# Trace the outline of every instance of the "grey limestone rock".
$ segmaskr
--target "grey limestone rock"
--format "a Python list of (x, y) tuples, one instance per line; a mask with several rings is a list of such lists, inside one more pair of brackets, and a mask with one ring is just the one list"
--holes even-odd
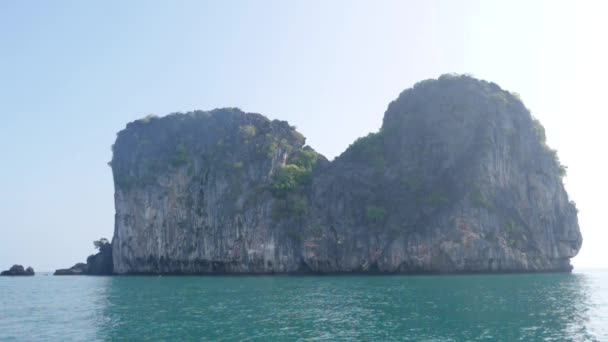
[(358, 272), (390, 273), (517, 272), (570, 271), (570, 258), (576, 255), (582, 244), (576, 209), (563, 187), (562, 178), (565, 169), (544, 140), (544, 131), (517, 96), (492, 83), (465, 76), (444, 75), (437, 80), (426, 80), (405, 91), (387, 108), (381, 130), (355, 141), (344, 153), (331, 162), (305, 144), (305, 138), (286, 122), (230, 108), (146, 118), (130, 123), (118, 135), (111, 163), (115, 186), (115, 229), (112, 245), (113, 272), (119, 274), (138, 273), (189, 274), (219, 273)]

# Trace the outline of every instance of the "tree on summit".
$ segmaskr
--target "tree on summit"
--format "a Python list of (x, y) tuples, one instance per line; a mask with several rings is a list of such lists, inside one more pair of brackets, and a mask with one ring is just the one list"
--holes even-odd
[(101, 238), (98, 240), (93, 241), (93, 244), (95, 248), (101, 252), (105, 251), (112, 246), (107, 238)]

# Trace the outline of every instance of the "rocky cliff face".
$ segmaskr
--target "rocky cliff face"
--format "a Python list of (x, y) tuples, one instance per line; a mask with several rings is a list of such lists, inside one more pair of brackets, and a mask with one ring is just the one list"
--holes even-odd
[(544, 141), (544, 131), (517, 97), (494, 84), (464, 76), (443, 76), (438, 80), (423, 81), (402, 93), (387, 109), (381, 130), (358, 140), (331, 163), (306, 145), (304, 137), (286, 123), (232, 109), (169, 115), (161, 118), (150, 117), (131, 123), (118, 135), (111, 164), (114, 173), (116, 216), (112, 250), (114, 273), (224, 273), (323, 272), (458, 272), (567, 271), (582, 242), (574, 205), (570, 202), (562, 184), (563, 167)]
[(115, 182), (116, 227), (113, 241), (114, 271), (118, 273), (139, 272), (145, 273), (262, 272), (284, 272), (297, 269), (300, 261), (298, 243), (288, 237), (288, 229), (277, 221), (276, 201), (270, 187), (283, 167), (303, 152), (304, 138), (285, 122), (269, 120), (259, 114), (247, 114), (235, 109), (222, 109), (213, 111), (171, 115), (161, 118), (149, 118), (129, 124), (126, 130), (119, 133), (112, 162)]

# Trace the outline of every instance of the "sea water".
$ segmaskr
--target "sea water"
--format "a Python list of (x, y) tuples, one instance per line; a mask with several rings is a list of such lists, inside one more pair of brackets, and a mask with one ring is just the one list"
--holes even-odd
[(473, 340), (532, 341), (596, 340), (608, 342), (608, 271), (581, 271), (570, 274), (526, 274), (446, 276), (196, 276), (186, 277), (122, 276), (114, 277), (37, 275), (33, 277), (0, 277), (0, 341), (102, 341), (106, 340), (227, 341), (359, 340), (370, 341), (469, 341)]

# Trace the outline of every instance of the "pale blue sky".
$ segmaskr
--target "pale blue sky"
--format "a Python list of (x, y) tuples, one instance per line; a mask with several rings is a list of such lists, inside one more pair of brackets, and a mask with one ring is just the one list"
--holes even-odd
[(569, 168), (567, 188), (579, 207), (584, 240), (583, 249), (573, 264), (582, 267), (608, 267), (608, 253), (604, 245), (608, 236), (603, 212), (608, 183), (605, 92), (608, 75), (606, 41), (608, 8), (603, 2), (567, 1), (103, 1), (34, 1), (0, 0), (0, 150), (3, 161), (0, 168), (0, 269), (19, 262), (44, 271), (71, 265), (93, 253), (92, 240), (113, 235), (113, 184), (108, 163), (116, 134), (128, 122), (154, 112), (158, 114), (229, 106), (289, 121), (307, 136), (309, 144), (330, 158), (342, 152), (354, 139), (378, 128), (388, 103), (417, 81), (450, 72), (469, 73), (520, 93), (527, 106), (546, 126), (549, 141)]

